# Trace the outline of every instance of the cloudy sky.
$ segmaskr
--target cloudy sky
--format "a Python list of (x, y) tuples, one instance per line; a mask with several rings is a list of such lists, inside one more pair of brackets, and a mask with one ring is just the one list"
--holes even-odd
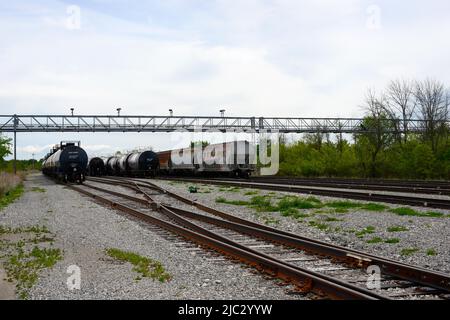
[[(174, 0), (148, 1), (136, 0), (46, 1), (0, 0), (0, 114), (37, 114), (68, 113), (72, 105), (78, 114), (112, 114), (119, 105), (128, 114), (165, 115), (171, 107), (177, 115), (218, 115), (220, 108), (226, 108), (227, 115), (242, 116), (344, 117), (361, 116), (360, 106), (367, 88), (381, 89), (391, 78), (433, 78), (450, 83), (450, 40), (448, 42), (450, 2), (445, 0), (412, 1), (318, 0)], [(30, 158), (32, 152), (42, 157), (50, 145), (62, 139), (80, 140), (91, 154), (105, 154), (138, 146), (151, 146), (157, 149), (170, 148), (173, 143), (169, 134), (98, 134), (20, 134), (18, 141), (18, 158)]]

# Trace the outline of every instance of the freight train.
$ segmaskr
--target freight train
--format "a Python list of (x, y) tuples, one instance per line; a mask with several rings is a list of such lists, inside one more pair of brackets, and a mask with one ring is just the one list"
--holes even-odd
[(159, 166), (158, 157), (156, 153), (152, 151), (144, 151), (142, 152), (135, 152), (119, 156), (109, 157), (105, 162), (101, 163), (97, 163), (96, 166), (104, 166), (105, 170), (105, 174), (109, 175), (130, 176), (142, 176), (146, 177), (150, 176), (154, 176), (157, 174), (158, 166)]
[(106, 159), (96, 158), (91, 159), (89, 167), (89, 173), (93, 172), (96, 175), (100, 175), (133, 176), (180, 175), (206, 175), (213, 176), (218, 175), (234, 177), (249, 177), (255, 170), (255, 165), (252, 160), (254, 155), (252, 147), (248, 141), (234, 141), (233, 142), (214, 144), (201, 147), (192, 146), (187, 148), (170, 150), (155, 153), (152, 151), (136, 152), (117, 156), (113, 156)]
[(72, 182), (83, 183), (86, 175), (95, 176), (111, 175), (118, 176), (129, 176), (152, 177), (159, 175), (200, 175), (238, 177), (248, 178), (255, 170), (253, 162), (254, 153), (251, 144), (246, 141), (235, 141), (231, 142), (215, 144), (199, 147), (193, 145), (189, 148), (169, 150), (156, 153), (152, 151), (134, 152), (118, 156), (113, 156), (106, 159), (95, 157), (88, 160), (87, 154), (80, 146), (80, 142), (62, 142), (52, 150), (44, 159), (42, 168), (43, 173), (65, 182)]
[(89, 176), (102, 176), (106, 174), (106, 169), (105, 164), (103, 159), (98, 157), (94, 157), (89, 160), (88, 168), (87, 168)]
[(42, 166), (42, 170), (44, 174), (65, 182), (71, 182), (82, 183), (85, 179), (88, 162), (88, 157), (85, 151), (80, 146), (80, 142), (62, 141), (60, 144), (55, 146), (44, 158)]
[(246, 141), (232, 141), (234, 142), (221, 143), (198, 147), (192, 146), (188, 148), (171, 150), (161, 152), (157, 153), (159, 160), (159, 168), (158, 173), (163, 174), (176, 175), (180, 174), (203, 175), (213, 176), (217, 175), (248, 178), (255, 169), (252, 159), (253, 153), (252, 147), (250, 143)]

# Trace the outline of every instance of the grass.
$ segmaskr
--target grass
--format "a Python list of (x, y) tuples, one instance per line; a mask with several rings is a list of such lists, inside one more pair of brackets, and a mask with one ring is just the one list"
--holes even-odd
[(368, 226), (363, 229), (355, 233), (358, 238), (362, 238), (363, 236), (367, 234), (371, 234), (375, 232), (375, 227), (371, 226)]
[(366, 241), (368, 243), (372, 244), (379, 243), (383, 242), (383, 239), (379, 237), (375, 237), (371, 239)]
[(393, 227), (388, 227), (387, 230), (389, 232), (398, 232), (409, 231), (409, 229), (403, 226), (391, 226)]
[(403, 256), (409, 256), (419, 251), (419, 249), (417, 248), (405, 248), (401, 250), (400, 254)]
[(28, 296), (28, 291), (35, 283), (37, 281), (39, 272), (43, 269), (53, 267), (58, 261), (62, 259), (60, 249), (48, 248), (40, 248), (35, 245), (30, 252), (26, 252), (23, 248), (23, 243), (19, 243), (18, 253), (11, 256), (9, 258), (4, 265), (8, 278), (7, 280), (11, 282), (15, 280), (17, 283), (16, 288), (20, 298), (25, 300)]
[(387, 209), (387, 206), (381, 204), (373, 203), (368, 203), (364, 205), (361, 208), (368, 211), (374, 211), (379, 212), (383, 211)]
[(332, 201), (325, 204), (327, 207), (331, 207), (337, 209), (348, 209), (361, 207), (361, 204), (355, 202), (349, 201)]
[(4, 194), (0, 195), (0, 210), (12, 203), (22, 195), (24, 191), (23, 185), (21, 184), (20, 184), (5, 192)]
[(318, 198), (311, 196), (308, 197), (304, 200), (315, 203), (320, 204), (322, 203), (321, 200), (318, 199)]
[(400, 242), (400, 239), (396, 238), (390, 238), (385, 240), (380, 237), (373, 237), (373, 238), (366, 241), (367, 243), (371, 244), (380, 243), (395, 244)]
[(0, 225), (0, 235), (7, 234), (31, 233), (37, 233), (35, 234), (40, 235), (43, 233), (50, 233), (50, 232), (46, 226), (37, 226), (23, 227), (15, 228), (7, 227)]
[(328, 222), (335, 222), (344, 221), (341, 219), (339, 219), (335, 217), (331, 217), (329, 216), (325, 218), (325, 221)]
[(317, 221), (309, 221), (309, 225), (323, 231), (325, 231), (330, 229), (330, 226), (328, 224)]
[(248, 191), (243, 194), (247, 196), (253, 195), (255, 195), (259, 194), (259, 191), (255, 190), (256, 191)]
[(146, 277), (159, 280), (161, 282), (165, 282), (171, 280), (171, 275), (166, 272), (162, 264), (158, 261), (145, 257), (141, 256), (136, 253), (125, 251), (118, 249), (114, 248), (106, 249), (106, 254), (115, 259), (131, 263), (134, 267), (133, 270), (141, 275), (135, 279), (140, 281), (141, 277)]
[(264, 216), (266, 215), (262, 216), (261, 218), (266, 225), (277, 225), (281, 222), (279, 220), (271, 216)]
[(386, 210), (388, 207), (384, 205), (376, 203), (369, 203), (365, 204), (346, 200), (347, 201), (334, 201), (326, 203), (325, 206), (333, 208), (339, 213), (347, 213), (349, 209), (353, 209), (358, 208), (369, 211), (373, 211), (380, 212)]
[(278, 201), (277, 208), (279, 211), (283, 211), (288, 210), (292, 208), (299, 209), (312, 209), (317, 207), (317, 205), (312, 202), (308, 201), (307, 199), (303, 199), (298, 197), (286, 196), (287, 197), (283, 197), (279, 202)]
[(228, 200), (223, 197), (219, 197), (215, 199), (215, 202), (218, 203), (228, 204), (235, 205), (247, 205), (251, 204), (247, 201), (239, 200)]
[(426, 212), (420, 212), (408, 207), (398, 207), (400, 208), (395, 208), (390, 210), (390, 212), (394, 213), (401, 216), (409, 216), (428, 217), (443, 217), (444, 215), (443, 213), (439, 212), (430, 211)]
[(427, 249), (426, 254), (429, 256), (433, 256), (437, 255), (437, 252), (433, 249)]
[(230, 192), (240, 192), (242, 188), (234, 186), (232, 187), (223, 187), (219, 188), (219, 191)]
[(23, 235), (18, 240), (12, 241), (7, 238), (0, 242), (1, 255), (8, 282), (16, 282), (16, 290), (20, 299), (27, 299), (29, 289), (36, 283), (40, 271), (44, 269), (53, 267), (62, 257), (60, 249), (42, 247), (39, 245), (46, 243), (53, 244), (54, 238), (45, 226), (34, 226), (14, 228), (10, 227), (0, 226), (0, 236), (11, 234)]
[(273, 205), (272, 204), (270, 197), (266, 196), (255, 196), (250, 199), (250, 207), (254, 208), (259, 212), (270, 212), (277, 211), (277, 207)]
[(390, 244), (395, 244), (400, 242), (400, 239), (396, 238), (391, 238), (387, 239), (383, 242)]
[(38, 187), (33, 187), (31, 190), (31, 191), (36, 192), (45, 193), (46, 191), (46, 189)]
[(345, 214), (343, 213), (348, 213), (349, 211), (348, 209), (342, 208), (337, 208), (333, 211), (336, 213)]

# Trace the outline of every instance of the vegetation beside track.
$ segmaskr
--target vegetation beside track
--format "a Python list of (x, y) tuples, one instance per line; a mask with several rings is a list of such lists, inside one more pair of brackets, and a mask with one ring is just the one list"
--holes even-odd
[(22, 195), (24, 190), (22, 182), (24, 177), (23, 175), (15, 175), (10, 173), (4, 172), (0, 172), (0, 210), (8, 205), (13, 202)]
[(29, 291), (38, 279), (39, 274), (43, 269), (52, 268), (62, 257), (61, 249), (56, 248), (52, 248), (54, 241), (54, 235), (44, 226), (34, 226), (15, 228), (7, 227), (0, 225), (0, 262), (2, 263), (7, 275), (7, 281), (15, 283), (17, 296), (22, 299), (27, 299), (29, 295)]
[(353, 209), (359, 209), (367, 211), (382, 212), (387, 211), (402, 216), (434, 217), (438, 218), (447, 216), (442, 213), (433, 211), (421, 212), (408, 207), (391, 208), (385, 205), (376, 203), (363, 203), (345, 200), (324, 202), (312, 196), (306, 197), (290, 196), (276, 197), (269, 194), (265, 195), (258, 195), (250, 197), (248, 200), (233, 200), (220, 196), (215, 199), (216, 203), (229, 204), (239, 206), (245, 206), (256, 209), (259, 212), (279, 212), (283, 216), (289, 216), (295, 218), (301, 218), (305, 217), (305, 213), (300, 212), (300, 210), (317, 209), (314, 213), (331, 213), (331, 211), (323, 211), (323, 209), (329, 209), (336, 213), (347, 213)]
[[(450, 216), (441, 212), (427, 211), (420, 211), (407, 207), (402, 207), (392, 208), (388, 205), (373, 203), (367, 203), (345, 200), (327, 201), (323, 201), (311, 196), (280, 196), (274, 193), (259, 193), (256, 197), (251, 194), (243, 198), (242, 195), (247, 195), (246, 189), (242, 189), (241, 196), (228, 198), (221, 196), (216, 198), (216, 203), (227, 204), (237, 206), (245, 206), (255, 210), (255, 214), (260, 220), (266, 224), (279, 224), (280, 220), (275, 213), (278, 212), (281, 216), (288, 217), (299, 223), (304, 223), (308, 226), (319, 230), (326, 233), (339, 233), (352, 234), (366, 243), (373, 245), (382, 244), (396, 246), (400, 246), (401, 242), (400, 238), (390, 236), (389, 234), (402, 233), (406, 233), (410, 231), (409, 226), (395, 224), (389, 225), (379, 230), (373, 226), (369, 225), (359, 229), (353, 229), (345, 228), (340, 223), (346, 222), (345, 215), (360, 210), (378, 213), (394, 214), (400, 216), (423, 217), (437, 219), (445, 218)], [(404, 248), (398, 247), (398, 251), (400, 255), (405, 257), (418, 253), (422, 253), (428, 256), (436, 255), (437, 251), (432, 248)], [(413, 222), (409, 219), (409, 223)]]
[(107, 255), (111, 257), (120, 261), (132, 263), (133, 267), (133, 270), (141, 275), (135, 278), (139, 280), (144, 277), (149, 278), (155, 279), (161, 282), (165, 282), (171, 280), (171, 275), (167, 273), (162, 264), (158, 261), (145, 257), (133, 252), (125, 251), (115, 248), (110, 248), (105, 251)]

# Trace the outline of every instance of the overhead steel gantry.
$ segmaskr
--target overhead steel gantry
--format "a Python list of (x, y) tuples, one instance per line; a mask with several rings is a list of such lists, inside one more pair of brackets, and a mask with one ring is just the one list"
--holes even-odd
[[(362, 118), (293, 118), (271, 117), (227, 117), (187, 116), (141, 116), (83, 115), (0, 115), (0, 132), (144, 132), (205, 131), (261, 132), (259, 131), (286, 133), (311, 133), (315, 132), (332, 133), (357, 133), (366, 132), (370, 129), (364, 127)], [(424, 130), (427, 121), (421, 120), (408, 120), (408, 132), (419, 132)]]
[[(367, 132), (372, 129), (364, 127), (363, 119), (359, 118), (298, 118), (276, 117), (233, 117), (217, 116), (213, 117), (203, 116), (148, 116), (126, 115), (19, 115), (0, 115), (0, 132), (9, 132), (14, 133), (14, 159), (16, 159), (16, 134), (22, 132), (166, 132), (185, 131), (194, 132), (198, 131), (245, 132), (251, 133), (260, 132), (301, 133), (312, 133), (316, 132), (329, 133), (358, 133)], [(427, 120), (408, 120), (408, 132), (422, 132), (427, 126)], [(393, 131), (396, 126), (398, 133), (404, 125), (400, 122), (395, 126), (389, 125), (385, 127)]]

